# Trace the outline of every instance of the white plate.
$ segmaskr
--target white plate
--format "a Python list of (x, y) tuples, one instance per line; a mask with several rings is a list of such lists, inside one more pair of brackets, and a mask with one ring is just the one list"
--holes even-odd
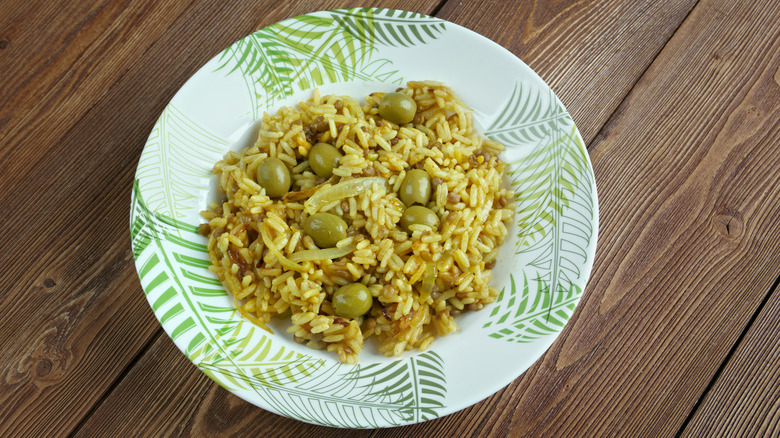
[[(446, 415), (482, 400), (516, 379), (548, 349), (573, 313), (590, 274), (596, 246), (598, 215), (595, 181), (588, 155), (573, 120), (553, 92), (530, 68), (506, 50), (478, 34), (451, 23), (415, 13), (380, 9), (352, 9), (320, 12), (288, 19), (247, 36), (207, 63), (176, 94), (153, 128), (139, 161), (132, 198), (131, 227), (133, 249), (140, 280), (153, 311), (172, 340), (198, 368), (229, 391), (264, 409), (305, 422), (348, 428), (376, 428), (415, 423)], [(215, 195), (210, 169), (229, 150), (239, 150), (251, 143), (261, 114), (307, 99), (316, 86), (324, 93), (361, 97), (372, 91), (389, 91), (410, 80), (434, 80), (446, 83), (473, 108), (475, 120), (485, 135), (507, 146), (503, 159), (511, 164), (506, 179), (516, 193), (516, 215), (494, 271), (493, 285), (503, 292), (497, 302), (478, 312), (468, 312), (457, 319), (461, 331), (436, 340), (428, 352), (409, 352), (398, 358), (385, 358), (369, 342), (358, 365), (342, 365), (334, 355), (296, 344), (284, 330), (285, 321), (276, 322), (273, 336), (241, 317), (215, 275), (209, 271), (204, 238), (197, 234), (200, 212)]]

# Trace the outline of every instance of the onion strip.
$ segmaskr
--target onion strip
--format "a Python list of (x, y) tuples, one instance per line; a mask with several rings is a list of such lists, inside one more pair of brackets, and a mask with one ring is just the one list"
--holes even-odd
[(233, 297), (234, 305), (241, 315), (248, 319), (254, 324), (258, 326), (272, 334), (274, 332), (267, 326), (265, 322), (249, 314), (243, 309), (241, 307), (238, 301), (234, 295)]
[(286, 268), (301, 272), (305, 272), (305, 269), (301, 266), (293, 262), (284, 256), (273, 244), (273, 242), (268, 233), (268, 227), (263, 223), (260, 228), (261, 228), (261, 236), (265, 245), (279, 261), (282, 266)]
[(420, 297), (422, 301), (426, 301), (430, 296), (433, 291), (437, 274), (437, 270), (436, 263), (431, 262), (427, 264), (422, 280), (422, 285), (420, 293)]
[(321, 249), (305, 250), (296, 252), (289, 257), (292, 262), (315, 261), (338, 258), (350, 254), (355, 250), (357, 245), (353, 243), (342, 248), (334, 247), (333, 248)]
[(330, 187), (324, 187), (319, 190), (304, 203), (304, 209), (310, 215), (315, 213), (329, 203), (349, 197), (354, 196), (371, 188), (375, 182), (383, 186), (386, 182), (385, 178), (379, 177), (363, 177), (341, 182)]
[(293, 192), (289, 192), (284, 195), (282, 199), (283, 203), (294, 202), (308, 198), (319, 190), (322, 189), (329, 188), (334, 182), (335, 184), (336, 177), (331, 177), (330, 179), (322, 183), (304, 190)]

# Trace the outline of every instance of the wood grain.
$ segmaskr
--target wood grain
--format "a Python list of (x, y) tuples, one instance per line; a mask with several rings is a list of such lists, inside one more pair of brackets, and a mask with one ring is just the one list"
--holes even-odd
[[(637, 2), (633, 0), (609, 0), (593, 1), (571, 0), (515, 2), (510, 8), (505, 2), (479, 0), (475, 1), (447, 1), (438, 16), (476, 31), (511, 51), (538, 73), (556, 93), (572, 116), (586, 143), (590, 143), (605, 123), (679, 26), (697, 0), (672, 0)], [(495, 25), (499, 16), (502, 25)]]
[[(599, 249), (589, 294), (559, 343), (551, 352), (560, 387), (572, 389), (542, 400), (550, 409), (531, 417), (524, 412), (541, 401), (526, 396), (515, 411), (515, 432), (533, 435), (613, 435), (638, 436), (675, 434), (780, 272), (780, 209), (780, 158), (776, 152), (780, 134), (780, 108), (775, 77), (780, 66), (778, 31), (780, 7), (706, 0), (699, 3), (594, 142), (591, 151), (600, 195), (601, 217)], [(550, 387), (542, 380), (530, 390)]]
[[(638, 2), (618, 0), (531, 2), (446, 1), (438, 15), (490, 37), (517, 54), (550, 83), (572, 114), (590, 148), (599, 190), (601, 210), (600, 240), (592, 279), (574, 317), (552, 348), (517, 381), (476, 405), (437, 420), (408, 427), (375, 431), (347, 431), (311, 426), (268, 413), (233, 396), (194, 368), (161, 330), (143, 296), (132, 261), (128, 228), (129, 195), (137, 160), (153, 124), (171, 97), (196, 70), (227, 45), (259, 27), (311, 10), (358, 5), (354, 1), (290, 2), (124, 1), (56, 2), (0, 0), (0, 212), (0, 285), (0, 436), (206, 435), (373, 436), (660, 436), (682, 432), (693, 436), (777, 434), (780, 415), (778, 378), (780, 291), (766, 296), (780, 273), (780, 107), (780, 3), (717, 0)], [(375, 4), (430, 13), (440, 6), (438, 1), (414, 2), (408, 0)]]
[[(38, 166), (50, 150), (59, 146), (55, 140), (61, 138), (73, 125), (132, 64), (170, 26), (170, 22), (187, 6), (187, 2), (167, 2), (159, 7), (153, 6), (158, 2), (146, 1), (135, 3), (131, 9), (124, 2), (106, 1), (93, 4), (85, 2), (48, 2), (10, 14), (0, 24), (0, 36), (8, 42), (0, 57), (0, 71), (7, 72), (0, 83), (0, 93), (4, 102), (0, 107), (0, 140), (4, 145), (0, 152), (0, 172), (5, 187), (10, 188), (24, 180), (32, 169)], [(18, 197), (21, 193), (11, 190), (3, 190), (2, 197)]]
[[(0, 302), (2, 312), (0, 418), (0, 436), (67, 435), (136, 359), (137, 355), (160, 329), (142, 295), (131, 257), (128, 226), (129, 197), (135, 166), (151, 127), (167, 102), (192, 73), (231, 42), (253, 30), (261, 20), (273, 21), (303, 12), (308, 4), (232, 4), (216, 8), (209, 2), (179, 2), (179, 10), (169, 6), (124, 5), (114, 2), (95, 3), (85, 9), (52, 6), (43, 16), (17, 14), (0, 34), (8, 42), (4, 52), (18, 46), (32, 52), (56, 45), (60, 50), (25, 56), (27, 70), (37, 72), (25, 80), (7, 79), (16, 110), (3, 128), (0, 211), (13, 212), (13, 224), (3, 219), (0, 284), (7, 285)], [(34, 44), (25, 41), (36, 36), (33, 28), (47, 22), (54, 24), (76, 22), (69, 42), (47, 40)], [(93, 32), (89, 32), (92, 17), (102, 16)], [(66, 25), (57, 36), (62, 37), (72, 31)]]
[(774, 290), (768, 301), (723, 369), (712, 388), (706, 395), (681, 435), (685, 437), (698, 436), (718, 436), (741, 437), (772, 436), (780, 436), (780, 330), (780, 289), (776, 284)]
[[(485, 436), (503, 436), (508, 429), (512, 436), (668, 436), (677, 432), (780, 271), (780, 210), (780, 162), (776, 145), (780, 143), (779, 105), (777, 96), (778, 46), (778, 9), (705, 0), (698, 5), (613, 116), (591, 147), (600, 198), (601, 218), (599, 248), (590, 287), (568, 327), (543, 358), (508, 388), (478, 405), (445, 418), (408, 428), (416, 436), (449, 436), (465, 430), (474, 435), (483, 424)], [(375, 436), (393, 436), (393, 431), (379, 431)], [(760, 410), (777, 420), (777, 411)]]
[(273, 436), (269, 431), (284, 432), (286, 436), (307, 437), (367, 437), (371, 431), (344, 430), (311, 425), (263, 411), (233, 395), (217, 385), (190, 363), (165, 334), (161, 333), (150, 348), (77, 433), (75, 437), (116, 436), (142, 436), (151, 434), (157, 436)]
[[(72, 45), (28, 67), (34, 70), (62, 62), (61, 70), (12, 85), (19, 100), (42, 100), (29, 108), (21, 107), (27, 118), (10, 120), (3, 144), (2, 183), (5, 190), (0, 198), (0, 210), (15, 212), (15, 227), (3, 226), (0, 235), (4, 242), (0, 263), (7, 267), (0, 272), (0, 284), (12, 285), (0, 300), (3, 315), (2, 332), (16, 335), (0, 338), (3, 384), (0, 396), (0, 435), (65, 435), (80, 426), (83, 416), (90, 414), (118, 377), (124, 375), (148, 342), (160, 329), (142, 294), (132, 261), (127, 220), (132, 179), (140, 152), (157, 117), (176, 91), (205, 62), (235, 40), (262, 26), (321, 7), (357, 6), (353, 2), (253, 4), (232, 4), (215, 8), (211, 2), (181, 3), (177, 9), (134, 6), (125, 18), (115, 1), (90, 5), (96, 10), (73, 10), (70, 20), (107, 13), (106, 8), (117, 11), (97, 27), (109, 25), (96, 35), (78, 32)], [(391, 7), (431, 12), (437, 2), (413, 3), (407, 1), (387, 4)], [(157, 24), (146, 40), (145, 28), (134, 23), (145, 18)], [(158, 414), (145, 405), (133, 405), (138, 416)], [(106, 46), (77, 56), (71, 52), (96, 46), (104, 38)], [(76, 75), (74, 89), (58, 89), (70, 75)], [(115, 418), (114, 412), (98, 411), (97, 421)], [(126, 30), (124, 38), (111, 34), (112, 25)], [(98, 57), (104, 69), (82, 65)], [(207, 406), (197, 405), (203, 417), (212, 411)], [(83, 67), (89, 74), (76, 74)], [(30, 254), (20, 260), (17, 254)]]

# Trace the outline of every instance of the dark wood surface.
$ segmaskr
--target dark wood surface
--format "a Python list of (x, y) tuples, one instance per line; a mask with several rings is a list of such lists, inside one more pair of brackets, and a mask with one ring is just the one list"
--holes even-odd
[[(739, 436), (780, 436), (780, 87), (780, 2), (692, 0), (527, 1), (515, 3), (483, 1), (270, 2), (34, 1), (0, 0), (0, 244), (0, 436), (374, 436)], [(347, 431), (309, 425), (268, 413), (231, 395), (192, 366), (162, 330), (146, 302), (133, 264), (128, 225), (130, 192), (136, 164), (152, 126), (174, 93), (209, 59), (238, 38), (274, 22), (314, 10), (360, 5), (398, 8), (434, 15), (481, 33), (519, 56), (548, 82), (568, 108), (587, 143), (596, 175), (600, 207), (600, 233), (593, 274), (575, 315), (547, 353), (513, 383), (480, 403), (445, 417), (417, 425), (383, 430)]]

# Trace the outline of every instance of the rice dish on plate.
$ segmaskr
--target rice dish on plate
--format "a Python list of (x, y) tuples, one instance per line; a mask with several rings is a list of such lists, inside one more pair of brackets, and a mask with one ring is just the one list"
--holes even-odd
[[(296, 342), (336, 353), (342, 363), (356, 363), (367, 338), (376, 338), (382, 355), (397, 356), (411, 349), (427, 350), (437, 337), (457, 331), (456, 317), (465, 311), (476, 311), (495, 301), (500, 292), (490, 286), (491, 271), (513, 215), (513, 192), (502, 187), (505, 164), (498, 157), (504, 146), (477, 134), (469, 108), (445, 85), (434, 82), (411, 82), (394, 93), (371, 93), (362, 103), (351, 97), (318, 94), (294, 107), (283, 107), (274, 115), (265, 114), (255, 145), (239, 152), (230, 152), (213, 167), (225, 199), (202, 213), (207, 222), (199, 228), (207, 238), (212, 271), (220, 278), (243, 315), (264, 329), (274, 316), (289, 318), (292, 324), (287, 330)], [(395, 109), (391, 97), (407, 106)]]

